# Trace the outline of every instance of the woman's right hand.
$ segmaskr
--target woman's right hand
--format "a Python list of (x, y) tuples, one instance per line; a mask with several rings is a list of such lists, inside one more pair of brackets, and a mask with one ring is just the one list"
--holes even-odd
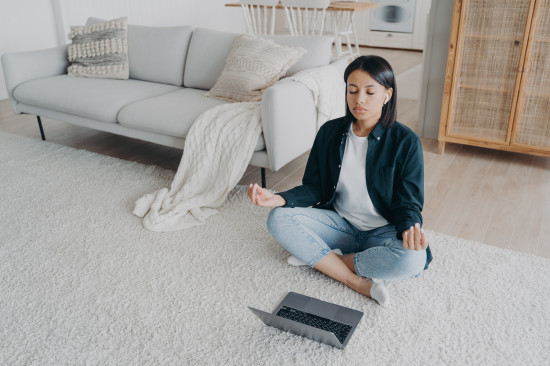
[(266, 189), (262, 188), (257, 184), (250, 184), (247, 191), (247, 194), (253, 204), (260, 206), (267, 207), (276, 207), (283, 206), (287, 201), (281, 196), (273, 193)]

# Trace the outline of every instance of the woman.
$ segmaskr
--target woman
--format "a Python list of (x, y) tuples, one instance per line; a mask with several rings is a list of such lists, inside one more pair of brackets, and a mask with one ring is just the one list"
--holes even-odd
[(346, 85), (346, 116), (324, 123), (318, 132), (307, 163), (302, 185), (287, 191), (275, 194), (254, 184), (249, 186), (247, 193), (253, 204), (274, 208), (268, 216), (267, 225), (272, 236), (293, 255), (287, 261), (294, 265), (308, 265), (343, 283), (354, 290), (375, 300), (383, 306), (389, 302), (389, 292), (380, 280), (401, 280), (415, 277), (428, 267), (432, 257), (424, 231), (421, 227), (423, 199), (423, 160), (421, 142), (415, 133), (396, 121), (396, 88), (393, 70), (386, 60), (377, 56), (360, 56), (347, 67), (344, 74)]

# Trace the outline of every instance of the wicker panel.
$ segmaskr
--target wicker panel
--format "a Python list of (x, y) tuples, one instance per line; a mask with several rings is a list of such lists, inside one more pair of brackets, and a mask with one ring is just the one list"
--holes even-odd
[(515, 143), (520, 144), (544, 147), (550, 147), (550, 97), (546, 96), (525, 96), (522, 102), (519, 114), (515, 140)]
[(550, 0), (543, 0), (538, 3), (537, 19), (535, 21), (535, 28), (533, 32), (532, 42), (528, 59), (528, 63), (526, 68), (524, 90), (520, 104), (520, 109), (518, 113), (515, 143), (543, 147), (550, 147)]
[(510, 39), (481, 38), (477, 37), (465, 37), (462, 46), (462, 63), (459, 74), (459, 85), (476, 86), (501, 90), (512, 90), (514, 87), (521, 54), (521, 45)]
[(539, 39), (546, 38), (546, 39), (550, 38), (550, 0), (537, 0), (538, 12), (536, 23), (536, 28), (533, 33), (534, 37)]
[(529, 7), (529, 0), (470, 0), (465, 2), (466, 8), (465, 27), (467, 34), (484, 35), (497, 35), (503, 37), (519, 37), (516, 39), (521, 40), (526, 24)]
[(506, 137), (511, 110), (511, 106), (513, 97), (513, 91), (499, 91), (465, 88), (458, 88), (455, 92), (454, 104), (450, 134), (456, 136), (480, 138), (487, 140), (506, 141)]
[(524, 77), (525, 79), (524, 93), (529, 94), (546, 94), (550, 95), (550, 37), (547, 41), (539, 42), (535, 39), (532, 44)]
[(453, 85), (449, 134), (455, 136), (477, 138), (485, 140), (506, 142), (509, 124), (512, 110), (513, 94), (516, 83), (524, 36), (528, 15), (530, 0), (464, 0), (464, 15), (458, 47), (460, 54), (458, 68)]

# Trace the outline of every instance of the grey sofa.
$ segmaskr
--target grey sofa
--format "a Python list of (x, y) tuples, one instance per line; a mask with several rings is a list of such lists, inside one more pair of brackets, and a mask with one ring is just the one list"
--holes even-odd
[[(205, 92), (213, 87), (225, 64), (225, 60), (238, 34), (185, 26), (173, 27), (152, 27), (128, 25), (128, 44), (130, 80), (121, 80), (72, 77), (67, 75), (67, 47), (2, 55), (2, 64), (10, 101), (15, 113), (26, 113), (38, 116), (40, 129), (43, 134), (40, 116), (164, 145), (183, 149), (185, 137), (193, 122), (203, 111), (226, 102), (221, 100), (204, 97)], [(265, 187), (265, 168), (276, 171), (309, 149), (316, 133), (316, 110), (311, 92), (301, 83), (289, 82), (272, 86), (265, 91), (261, 105), (262, 131), (249, 164), (262, 168), (262, 183)], [(278, 44), (304, 47), (308, 53), (287, 71), (287, 76), (301, 70), (331, 63), (332, 37), (308, 37), (270, 36)], [(344, 59), (333, 62), (342, 74), (347, 63)], [(101, 21), (90, 17), (88, 23)]]

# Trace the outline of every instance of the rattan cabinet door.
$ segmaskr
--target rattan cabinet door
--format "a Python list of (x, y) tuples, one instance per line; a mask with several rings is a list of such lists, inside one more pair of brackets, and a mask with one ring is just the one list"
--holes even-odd
[(515, 101), (514, 95), (519, 85), (518, 71), (520, 67), (524, 36), (528, 22), (530, 0), (463, 0), (457, 44), (457, 54), (451, 91), (449, 116), (446, 135), (453, 137), (470, 139), (499, 144), (510, 144), (513, 118), (512, 113)]
[(518, 102), (517, 119), (514, 136), (512, 142), (516, 145), (526, 145), (530, 147), (541, 147), (550, 149), (550, 27), (550, 0), (537, 0), (531, 32), (531, 38), (525, 64), (521, 96)]

